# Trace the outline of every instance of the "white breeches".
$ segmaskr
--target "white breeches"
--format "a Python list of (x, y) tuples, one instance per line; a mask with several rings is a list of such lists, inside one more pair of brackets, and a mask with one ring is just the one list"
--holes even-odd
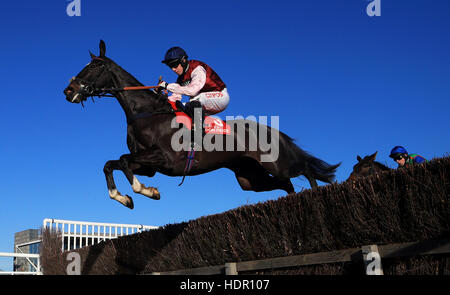
[(229, 103), (230, 98), (226, 87), (222, 91), (212, 92), (204, 92), (194, 97), (189, 101), (198, 100), (202, 105), (206, 115), (212, 115), (221, 112), (226, 109)]

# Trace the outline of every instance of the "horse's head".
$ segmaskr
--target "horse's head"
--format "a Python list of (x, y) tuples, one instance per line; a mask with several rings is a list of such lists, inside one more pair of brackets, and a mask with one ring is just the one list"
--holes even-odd
[(377, 155), (376, 151), (374, 154), (366, 156), (362, 159), (358, 154), (357, 158), (358, 162), (355, 166), (354, 164), (353, 170), (348, 179), (349, 180), (353, 180), (359, 177), (364, 177), (372, 174), (379, 171), (378, 167), (375, 163), (375, 159)]
[(102, 39), (99, 46), (100, 48), (100, 54), (98, 57), (91, 53), (91, 62), (85, 66), (78, 75), (72, 78), (68, 86), (64, 91), (67, 100), (72, 103), (81, 103), (87, 99), (87, 97), (92, 96), (97, 94), (98, 89), (108, 87), (112, 85), (112, 81), (110, 73), (108, 69), (108, 64), (109, 60), (105, 57), (106, 46)]

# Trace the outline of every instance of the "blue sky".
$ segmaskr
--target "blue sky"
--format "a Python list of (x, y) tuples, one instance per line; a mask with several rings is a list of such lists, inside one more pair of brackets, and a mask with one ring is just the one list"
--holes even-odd
[[(161, 200), (155, 201), (133, 193), (121, 172), (114, 173), (119, 191), (134, 198), (135, 210), (130, 210), (108, 197), (103, 171), (104, 163), (127, 152), (125, 116), (117, 102), (110, 98), (96, 99), (95, 103), (88, 102), (85, 108), (67, 102), (62, 92), (71, 77), (77, 74), (89, 61), (89, 49), (97, 55), (99, 39), (105, 40), (108, 56), (146, 85), (154, 85), (161, 74), (168, 82), (176, 81), (175, 73), (160, 63), (166, 50), (173, 46), (182, 46), (191, 57), (209, 63), (226, 83), (231, 97), (231, 103), (221, 116), (279, 116), (281, 130), (295, 139), (301, 148), (331, 164), (343, 162), (335, 176), (340, 183), (349, 176), (358, 154), (362, 156), (378, 151), (377, 160), (392, 167), (396, 166), (388, 157), (391, 147), (400, 145), (429, 159), (449, 153), (450, 102), (450, 2), (446, 0), (381, 0), (381, 17), (369, 17), (366, 13), (367, 0), (225, 1), (121, 1), (81, 0), (81, 16), (69, 17), (66, 13), (67, 0), (49, 1), (10, 1), (3, 3), (0, 12), (0, 85), (1, 89), (0, 126), (1, 130), (0, 155), (2, 166), (0, 173), (0, 251), (12, 251), (14, 232), (41, 226), (43, 218), (156, 225), (180, 222), (283, 196), (283, 191), (258, 193), (242, 191), (232, 172), (224, 169), (200, 176), (188, 177), (182, 186), (178, 187), (181, 177), (173, 178), (158, 174), (154, 178), (138, 177), (144, 184), (159, 187)], [(297, 191), (310, 187), (302, 177), (293, 181)], [(0, 268), (7, 269), (11, 263), (0, 260)]]

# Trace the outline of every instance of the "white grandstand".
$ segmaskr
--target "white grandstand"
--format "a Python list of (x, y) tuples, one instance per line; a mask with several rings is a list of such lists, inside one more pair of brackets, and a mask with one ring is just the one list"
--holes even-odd
[[(102, 241), (118, 238), (118, 237), (158, 228), (157, 226), (133, 224), (100, 223), (96, 222), (73, 221), (47, 218), (43, 220), (43, 226), (42, 230), (48, 230), (58, 234), (62, 241), (61, 246), (62, 251), (68, 251), (96, 244)], [(42, 274), (40, 267), (39, 251), (39, 247), (42, 240), (42, 233), (38, 230), (27, 230), (15, 234), (14, 253), (0, 252), (0, 257), (14, 257), (13, 267), (13, 271), (0, 271), (0, 274)]]

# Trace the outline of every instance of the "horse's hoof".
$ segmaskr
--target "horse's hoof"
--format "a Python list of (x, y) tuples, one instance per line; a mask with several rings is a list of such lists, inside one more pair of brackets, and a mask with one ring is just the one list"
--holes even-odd
[(130, 196), (126, 195), (125, 198), (127, 198), (127, 201), (123, 204), (130, 209), (134, 209), (134, 204), (132, 198)]
[(117, 201), (123, 205), (133, 210), (134, 206), (132, 198), (127, 195), (124, 196), (120, 194), (117, 190), (118, 189), (111, 189), (110, 191), (109, 189), (109, 194), (110, 198), (115, 200)]
[(160, 200), (160, 194), (158, 190), (159, 189), (154, 188), (153, 194), (151, 198), (155, 200)]

